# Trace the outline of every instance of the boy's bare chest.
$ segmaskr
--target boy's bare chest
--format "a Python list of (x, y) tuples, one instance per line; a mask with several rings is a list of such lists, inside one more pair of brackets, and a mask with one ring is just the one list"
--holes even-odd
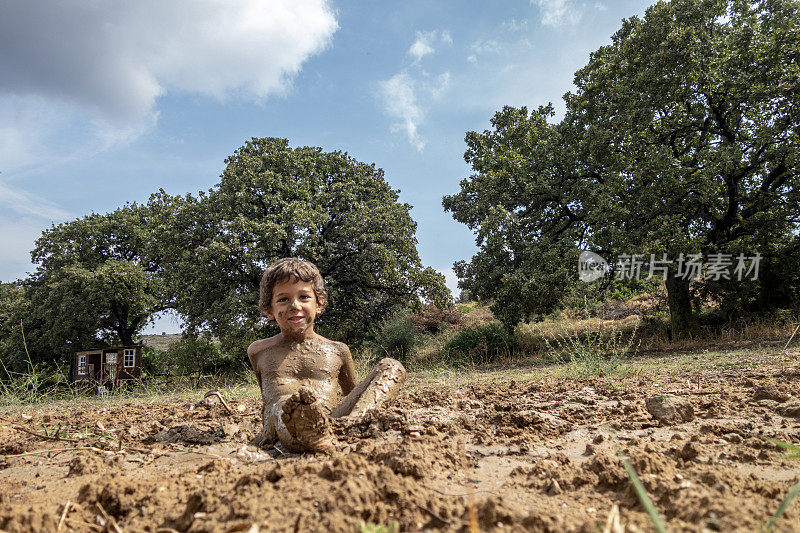
[(319, 344), (297, 344), (274, 347), (269, 351), (268, 356), (262, 359), (261, 374), (270, 374), (286, 378), (309, 379), (327, 379), (337, 375), (341, 366), (341, 360), (334, 346)]

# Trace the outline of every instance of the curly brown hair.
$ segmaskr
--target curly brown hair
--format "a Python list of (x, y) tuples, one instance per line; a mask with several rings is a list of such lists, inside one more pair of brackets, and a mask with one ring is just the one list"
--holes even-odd
[(324, 286), (324, 281), (317, 267), (311, 262), (291, 257), (278, 259), (265, 270), (260, 283), (260, 295), (258, 307), (262, 316), (266, 317), (270, 307), (274, 286), (278, 283), (288, 280), (312, 282), (314, 291), (321, 314), (327, 306), (328, 298)]

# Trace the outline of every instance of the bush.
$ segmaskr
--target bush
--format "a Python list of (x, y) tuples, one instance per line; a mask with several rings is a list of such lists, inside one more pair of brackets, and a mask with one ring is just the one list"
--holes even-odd
[(470, 364), (491, 363), (503, 357), (510, 357), (518, 350), (513, 336), (498, 322), (494, 322), (473, 327), (468, 327), (456, 333), (444, 346), (448, 361), (454, 364)]
[(403, 308), (395, 311), (385, 318), (373, 334), (375, 347), (381, 356), (392, 357), (400, 361), (407, 360), (415, 346), (419, 344), (420, 340), (411, 313), (408, 309)]
[(609, 327), (605, 327), (601, 324), (599, 328), (582, 331), (570, 331), (562, 327), (562, 331), (556, 335), (552, 342), (545, 337), (543, 338), (549, 352), (554, 359), (567, 365), (567, 370), (570, 375), (581, 377), (613, 372), (618, 368), (627, 354), (637, 349), (639, 344), (636, 342), (637, 328), (635, 327), (632, 332), (625, 333), (620, 326), (613, 324)]
[(441, 308), (431, 305), (426, 307), (421, 313), (414, 313), (411, 317), (418, 332), (425, 334), (435, 335), (449, 329), (458, 328), (464, 324), (464, 312), (455, 306)]
[(222, 372), (231, 372), (238, 368), (238, 361), (234, 358), (222, 353), (219, 343), (212, 342), (202, 337), (184, 336), (181, 340), (171, 345), (167, 351), (163, 367), (170, 367), (180, 374), (216, 374)]

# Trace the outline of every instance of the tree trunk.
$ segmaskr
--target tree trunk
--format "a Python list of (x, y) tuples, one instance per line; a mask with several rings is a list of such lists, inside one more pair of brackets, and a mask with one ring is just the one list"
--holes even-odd
[(133, 335), (136, 330), (132, 328), (121, 328), (117, 331), (123, 346), (129, 346), (133, 345)]
[(670, 322), (672, 339), (685, 338), (696, 336), (699, 332), (699, 326), (692, 312), (689, 288), (690, 280), (675, 277), (673, 272), (669, 272), (665, 278), (668, 304), (670, 315)]

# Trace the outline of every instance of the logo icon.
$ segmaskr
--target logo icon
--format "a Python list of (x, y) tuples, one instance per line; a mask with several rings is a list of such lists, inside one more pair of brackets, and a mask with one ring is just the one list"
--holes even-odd
[(578, 276), (581, 281), (589, 283), (598, 280), (610, 271), (608, 264), (604, 258), (597, 254), (589, 251), (582, 251), (579, 256), (578, 263)]

